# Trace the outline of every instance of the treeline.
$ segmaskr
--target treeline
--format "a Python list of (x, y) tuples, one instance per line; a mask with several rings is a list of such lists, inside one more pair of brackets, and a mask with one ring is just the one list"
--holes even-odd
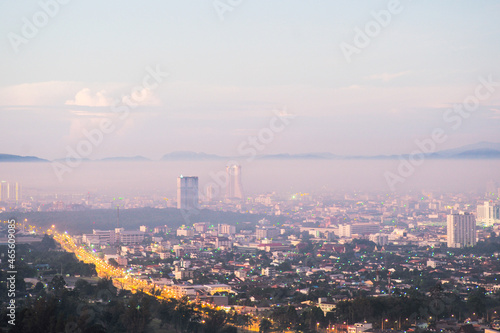
[[(19, 253), (23, 258), (23, 263), (30, 263), (34, 271), (36, 271), (33, 277), (41, 273), (46, 275), (51, 274), (62, 273), (64, 275), (68, 274), (73, 275), (87, 276), (87, 277), (96, 275), (95, 265), (78, 261), (73, 253), (62, 251), (53, 251), (58, 248), (58, 247), (53, 238), (45, 234), (44, 237), (39, 244), (35, 243), (31, 244), (28, 248)], [(49, 269), (44, 271), (41, 265), (48, 265)]]
[[(24, 278), (33, 278), (42, 275), (51, 275), (63, 272), (63, 274), (86, 276), (91, 276), (96, 275), (95, 265), (81, 262), (77, 260), (74, 254), (62, 251), (57, 251), (57, 246), (52, 237), (45, 235), (41, 242), (28, 244), (19, 244), (16, 248), (16, 260), (15, 264), (17, 273)], [(0, 253), (7, 253), (7, 246), (0, 246)]]
[(491, 232), (489, 236), (482, 241), (477, 242), (477, 244), (473, 247), (469, 247), (458, 249), (450, 249), (449, 251), (456, 255), (482, 255), (489, 256), (494, 253), (500, 252), (500, 237), (497, 237), (495, 233)]
[[(60, 273), (73, 275), (79, 275), (83, 277), (87, 277), (96, 276), (97, 274), (94, 264), (88, 264), (78, 261), (74, 254), (61, 251), (56, 251), (56, 245), (53, 239), (49, 236), (45, 235), (41, 242), (29, 244), (19, 244), (16, 248), (16, 259), (14, 263), (16, 272), (15, 277), (15, 284), (18, 297), (22, 295), (27, 295), (31, 290), (33, 286), (31, 286), (25, 282), (25, 278), (36, 278), (45, 279), (45, 277)], [(8, 276), (8, 261), (3, 260), (0, 266), (0, 301), (7, 301), (7, 285), (6, 280)], [(0, 253), (7, 253), (7, 246), (0, 246)]]
[[(73, 291), (65, 288), (65, 282), (63, 276), (57, 275), (45, 286), (39, 282), (32, 291), (32, 297), (17, 307), (15, 326), (10, 326), (9, 332), (108, 332), (142, 332), (137, 327), (145, 327), (148, 321), (149, 309), (148, 303), (137, 296), (125, 301), (124, 295), (116, 296), (116, 289), (109, 280), (100, 280), (96, 286), (92, 286), (84, 280), (78, 280)], [(1, 327), (9, 327), (6, 322), (2, 320)], [(2, 313), (2, 319), (7, 316)]]
[(422, 322), (429, 323), (431, 328), (439, 319), (454, 319), (462, 321), (468, 318), (484, 318), (487, 322), (495, 319), (495, 313), (500, 313), (500, 295), (487, 296), (485, 289), (480, 287), (471, 289), (468, 295), (458, 295), (444, 290), (441, 285), (437, 284), (427, 293), (413, 291), (409, 294), (404, 294), (382, 297), (358, 297), (352, 300), (338, 302), (334, 310), (324, 315), (323, 311), (317, 306), (308, 307), (298, 312), (294, 306), (287, 306), (275, 307), (267, 313), (267, 317), (260, 322), (261, 332), (281, 332), (285, 331), (312, 332), (320, 331), (337, 324), (352, 324), (360, 322), (372, 323), (375, 328), (403, 330)]
[(33, 289), (33, 296), (17, 308), (15, 326), (8, 326), (7, 321), (6, 310), (2, 309), (0, 327), (6, 328), (10, 327), (9, 332), (15, 333), (64, 332), (96, 333), (103, 332), (126, 332), (135, 333), (158, 332), (228, 333), (237, 333), (237, 326), (244, 326), (251, 323), (251, 317), (231, 312), (202, 307), (185, 299), (178, 300), (172, 299), (162, 301), (141, 291), (133, 294), (129, 291), (123, 290), (118, 291), (110, 279), (100, 279), (95, 287), (82, 279), (77, 281), (73, 290), (66, 289), (64, 278), (59, 275), (53, 278), (46, 287), (40, 283)]
[(437, 284), (426, 294), (415, 291), (389, 297), (359, 297), (354, 300), (339, 302), (334, 312), (335, 322), (346, 322), (352, 324), (358, 322), (372, 322), (376, 327), (393, 328), (407, 328), (419, 322), (434, 323), (439, 320), (453, 318), (460, 321), (469, 318), (483, 318), (488, 320), (491, 313), (500, 309), (500, 295), (495, 295), (488, 297), (484, 288), (478, 287), (471, 289), (467, 295), (459, 295), (455, 293), (444, 291), (441, 284)]
[[(251, 214), (244, 214), (233, 212), (214, 211), (206, 209), (188, 211), (184, 211), (174, 208), (138, 208), (134, 209), (120, 209), (119, 218), (120, 227), (131, 230), (138, 229), (140, 225), (146, 224), (151, 227), (167, 225), (172, 228), (176, 228), (182, 225), (191, 225), (192, 223), (208, 221), (214, 224), (222, 223), (235, 225), (239, 228), (242, 227), (242, 222), (250, 222), (254, 223), (265, 217), (273, 222), (284, 222), (288, 218), (281, 216), (271, 216)], [(92, 229), (114, 229), (117, 225), (117, 212), (116, 207), (113, 209), (101, 209), (78, 211), (36, 212), (12, 212), (12, 215), (16, 217), (19, 222), (26, 218), (29, 224), (36, 225), (45, 229), (50, 228), (53, 223), (59, 231), (67, 231), (72, 234), (92, 233)]]
[(320, 308), (315, 306), (308, 307), (299, 314), (294, 306), (279, 306), (281, 307), (276, 307), (269, 313), (269, 319), (265, 318), (261, 319), (259, 325), (259, 331), (264, 333), (273, 332), (295, 331), (298, 332), (317, 332), (317, 330), (326, 328), (332, 318), (330, 313), (326, 317)]

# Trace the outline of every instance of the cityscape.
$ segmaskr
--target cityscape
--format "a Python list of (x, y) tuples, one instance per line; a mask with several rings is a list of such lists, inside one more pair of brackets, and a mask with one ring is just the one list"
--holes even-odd
[[(192, 306), (193, 316), (183, 325), (154, 313), (146, 314), (166, 327), (190, 331), (214, 329), (220, 331), (232, 328), (243, 331), (328, 331), (371, 332), (420, 330), (453, 332), (469, 326), (473, 330), (499, 328), (500, 302), (496, 300), (500, 287), (498, 280), (500, 269), (500, 185), (492, 179), (486, 183), (484, 193), (466, 194), (425, 192), (401, 194), (363, 193), (296, 193), (286, 199), (275, 193), (245, 196), (240, 165), (230, 165), (226, 167), (227, 186), (222, 190), (207, 185), (206, 191), (200, 191), (198, 177), (181, 175), (177, 179), (177, 196), (168, 201), (152, 198), (112, 198), (106, 206), (104, 198), (64, 197), (52, 202), (31, 202), (31, 198), (22, 198), (19, 183), (2, 182), (3, 214), (25, 211), (17, 219), (16, 241), (19, 247), (48, 242), (46, 236), (55, 239), (53, 251), (63, 251), (75, 254), (77, 260), (92, 266), (87, 277), (67, 264), (54, 267), (40, 258), (24, 268), (34, 277), (25, 278), (25, 294), (33, 295), (35, 288), (50, 294), (56, 277), (63, 276), (66, 290), (81, 293), (82, 284), (100, 285), (94, 278), (109, 279), (116, 291), (106, 289), (107, 298), (142, 293), (160, 301), (173, 300)], [(71, 224), (62, 224), (32, 215), (34, 210), (41, 214), (53, 214), (70, 211), (79, 212), (89, 219), (93, 212), (112, 211), (115, 216), (104, 229), (88, 222), (66, 230)], [(180, 211), (175, 222), (136, 220), (133, 228), (125, 219), (127, 212), (145, 207)], [(242, 218), (217, 217), (219, 221), (201, 221), (209, 210), (241, 214)], [(213, 315), (211, 311), (224, 313), (217, 323), (205, 324), (206, 319)], [(386, 303), (393, 299), (397, 302), (418, 302), (408, 309)], [(377, 311), (368, 304), (358, 304), (363, 299), (378, 302), (383, 311)], [(9, 220), (3, 220), (4, 244), (8, 244)], [(350, 307), (362, 308), (352, 313)]]
[(496, 0), (451, 1), (372, 0), (367, 2), (278, 0), (106, 1), (29, 0), (0, 2), (0, 333), (500, 333), (500, 43), (500, 5)]

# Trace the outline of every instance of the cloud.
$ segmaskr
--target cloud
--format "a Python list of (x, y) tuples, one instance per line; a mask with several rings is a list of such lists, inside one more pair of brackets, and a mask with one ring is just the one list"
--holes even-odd
[(39, 82), (0, 87), (0, 105), (9, 106), (48, 106), (61, 105), (61, 103), (74, 93), (74, 92), (81, 84), (77, 82), (67, 81), (48, 81), (46, 82)]
[(365, 79), (372, 80), (380, 80), (384, 82), (387, 82), (395, 78), (403, 76), (411, 73), (411, 71), (403, 71), (405, 72), (393, 73), (387, 73), (377, 74), (366, 77), (365, 78)]
[[(110, 107), (116, 104), (119, 100), (115, 100), (107, 90), (101, 90), (95, 93), (92, 92), (90, 88), (84, 88), (77, 92), (73, 99), (67, 100), (65, 104), (68, 105), (92, 107)], [(128, 105), (132, 108), (136, 106), (157, 106), (161, 104), (158, 98), (154, 95), (152, 90), (145, 88), (127, 91), (127, 94), (122, 94), (121, 103)]]
[(66, 105), (86, 106), (95, 107), (102, 107), (111, 106), (113, 103), (113, 98), (109, 96), (107, 92), (104, 90), (99, 91), (95, 94), (91, 92), (90, 88), (85, 88), (76, 93), (73, 99), (66, 101)]
[(122, 103), (129, 104), (129, 101), (134, 104), (152, 106), (157, 106), (161, 105), (160, 100), (154, 95), (152, 89), (142, 88), (143, 89), (133, 90), (127, 95), (122, 97)]

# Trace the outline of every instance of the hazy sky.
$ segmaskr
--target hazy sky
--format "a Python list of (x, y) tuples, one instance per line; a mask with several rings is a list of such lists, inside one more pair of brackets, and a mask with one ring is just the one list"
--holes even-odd
[[(297, 1), (293, 0), (147, 1), (71, 1), (62, 5), (54, 0), (0, 2), (0, 153), (32, 155), (50, 159), (63, 157), (85, 139), (84, 132), (98, 128), (106, 118), (113, 128), (93, 148), (89, 158), (141, 155), (155, 159), (171, 151), (187, 150), (235, 156), (250, 136), (264, 135), (260, 153), (294, 153), (327, 151), (340, 154), (390, 154), (415, 150), (414, 140), (428, 138), (434, 128), (443, 128), (449, 138), (437, 148), (444, 149), (482, 141), (500, 142), (500, 85), (455, 130), (443, 118), (444, 111), (474, 94), (481, 76), (500, 83), (500, 3), (496, 1), (403, 1), (391, 8), (390, 1)], [(274, 122), (275, 112), (294, 115), (284, 127)], [(157, 86), (150, 73), (156, 70), (166, 73)], [(347, 59), (341, 47), (348, 44), (357, 50)], [(360, 42), (359, 32), (370, 28), (368, 39)], [(132, 102), (138, 106), (124, 106), (124, 98)], [(121, 106), (128, 114), (112, 112)], [(379, 15), (380, 24), (373, 17), (382, 10), (386, 11)]]

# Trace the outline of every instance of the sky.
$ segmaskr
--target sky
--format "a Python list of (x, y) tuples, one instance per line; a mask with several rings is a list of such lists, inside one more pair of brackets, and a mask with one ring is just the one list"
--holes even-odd
[[(321, 1), (271, 0), (115, 1), (41, 0), (41, 1), (0, 1), (0, 153), (37, 156), (48, 159), (62, 158), (79, 149), (87, 159), (140, 155), (153, 159), (174, 151), (191, 151), (234, 156), (256, 141), (259, 154), (329, 152), (337, 154), (366, 155), (409, 153), (416, 148), (415, 140), (429, 139), (437, 127), (445, 132), (447, 138), (435, 146), (437, 150), (457, 147), (482, 141), (500, 142), (500, 54), (500, 3), (496, 1)], [(475, 94), (478, 88), (483, 92), (478, 104), (457, 123), (446, 120), (446, 113)], [(482, 82), (493, 81), (487, 88)]]

